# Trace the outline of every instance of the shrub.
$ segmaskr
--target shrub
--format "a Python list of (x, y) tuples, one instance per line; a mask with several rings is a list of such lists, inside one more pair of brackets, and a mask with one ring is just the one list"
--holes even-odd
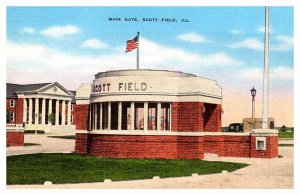
[(42, 130), (40, 130), (25, 130), (24, 133), (27, 134), (35, 134), (36, 131), (37, 131), (37, 134), (43, 134), (46, 132)]
[(55, 120), (55, 116), (54, 113), (50, 113), (48, 117), (49, 122), (52, 124), (54, 124)]
[(284, 132), (288, 129), (287, 128), (284, 124), (280, 129), (280, 131)]

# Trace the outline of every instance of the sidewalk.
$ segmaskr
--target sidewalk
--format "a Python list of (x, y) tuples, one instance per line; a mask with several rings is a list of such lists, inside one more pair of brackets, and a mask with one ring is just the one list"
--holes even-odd
[(50, 138), (46, 136), (57, 136), (59, 135), (47, 134), (36, 134), (38, 135), (32, 134), (25, 134), (24, 139), (24, 143), (34, 143), (41, 144), (36, 146), (15, 147), (8, 147), (6, 148), (6, 152), (7, 156), (18, 155), (26, 154), (43, 153), (70, 153), (74, 151), (75, 145), (75, 141), (76, 140), (72, 139)]

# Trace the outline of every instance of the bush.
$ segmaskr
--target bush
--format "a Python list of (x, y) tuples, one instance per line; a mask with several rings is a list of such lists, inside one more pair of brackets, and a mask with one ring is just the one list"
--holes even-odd
[(284, 124), (280, 129), (280, 131), (284, 132), (288, 129), (287, 128)]
[(50, 123), (50, 124), (54, 124), (55, 120), (55, 116), (54, 113), (50, 113), (48, 117), (48, 119)]
[[(24, 133), (27, 134), (35, 134), (36, 130), (25, 130)], [(37, 130), (37, 134), (43, 134), (46, 132), (42, 130)]]

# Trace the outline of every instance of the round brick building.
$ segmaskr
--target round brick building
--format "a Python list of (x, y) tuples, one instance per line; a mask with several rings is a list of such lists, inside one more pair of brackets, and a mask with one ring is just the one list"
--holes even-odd
[(96, 73), (93, 83), (82, 84), (76, 92), (76, 104), (75, 108), (76, 126), (76, 152), (81, 153), (107, 157), (126, 158), (179, 158), (202, 159), (206, 150), (220, 154), (224, 151), (224, 141), (226, 136), (236, 141), (236, 146), (247, 145), (247, 151), (242, 151), (235, 156), (250, 156), (251, 140), (249, 133), (239, 134), (221, 133), (222, 89), (215, 81), (191, 74), (173, 71), (159, 70), (119, 70)]

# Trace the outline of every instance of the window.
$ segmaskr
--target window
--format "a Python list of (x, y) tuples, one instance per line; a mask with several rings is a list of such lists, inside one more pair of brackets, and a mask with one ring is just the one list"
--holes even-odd
[(143, 130), (144, 128), (144, 103), (135, 103), (135, 130)]
[(102, 126), (103, 130), (107, 130), (108, 128), (108, 103), (106, 102), (104, 103), (102, 103)]
[(73, 111), (74, 107), (73, 109), (74, 104), (71, 104), (71, 111)]
[(156, 129), (157, 121), (157, 103), (149, 103), (148, 106), (148, 130), (156, 130), (157, 128)]
[(256, 137), (256, 150), (266, 150), (266, 137)]
[(123, 102), (122, 105), (122, 118), (121, 122), (122, 120), (121, 129), (124, 130), (130, 130), (131, 128), (131, 106), (130, 102)]
[(11, 112), (11, 122), (14, 122), (14, 112)]
[(111, 130), (117, 130), (118, 128), (118, 102), (111, 102)]
[(10, 107), (14, 107), (15, 105), (15, 100), (10, 100)]
[(168, 103), (162, 103), (161, 106), (161, 130), (170, 130), (170, 104)]

